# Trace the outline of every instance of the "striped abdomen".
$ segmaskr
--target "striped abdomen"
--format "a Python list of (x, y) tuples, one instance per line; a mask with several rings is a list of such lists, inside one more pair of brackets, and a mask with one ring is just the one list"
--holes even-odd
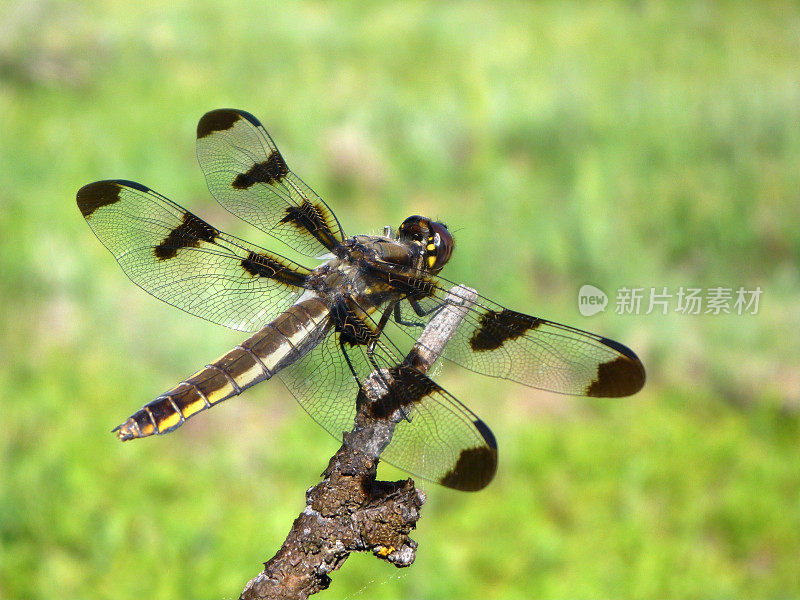
[(298, 360), (313, 348), (327, 333), (330, 327), (328, 306), (319, 298), (313, 297), (295, 304), (256, 334), (214, 362), (141, 408), (115, 430), (122, 441), (170, 432), (181, 425), (188, 418), (243, 391), (255, 384), (270, 378), (274, 374)]

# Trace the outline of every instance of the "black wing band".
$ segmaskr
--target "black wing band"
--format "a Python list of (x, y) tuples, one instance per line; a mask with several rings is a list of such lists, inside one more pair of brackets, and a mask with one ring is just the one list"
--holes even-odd
[[(417, 476), (463, 491), (480, 490), (492, 480), (497, 467), (497, 444), (488, 426), (476, 415), (454, 397), (413, 366), (413, 357), (407, 363), (399, 350), (383, 335), (374, 341), (374, 348), (369, 352), (366, 341), (362, 344), (343, 342), (348, 359), (342, 357), (342, 335), (352, 341), (354, 337), (334, 331), (304, 359), (281, 372), (279, 376), (310, 416), (337, 439), (342, 440), (342, 433), (352, 429), (356, 413), (356, 397), (363, 403), (366, 398), (353, 375), (363, 384), (378, 369), (391, 391), (380, 403), (367, 407), (375, 418), (391, 420), (396, 423), (391, 443), (381, 455), (382, 459)], [(376, 331), (376, 322), (363, 311), (360, 317), (349, 314), (348, 319), (362, 318), (360, 329)]]
[(210, 191), (220, 204), (236, 215), (301, 253), (310, 256), (318, 256), (333, 249), (344, 239), (343, 231), (334, 214), (323, 200), (291, 171), (266, 130), (254, 116), (246, 112), (233, 109), (218, 109), (204, 115), (197, 126), (197, 155)]
[(309, 270), (285, 257), (246, 243), (222, 232), (163, 196), (138, 183), (121, 180), (107, 180), (85, 185), (77, 194), (78, 207), (96, 235), (114, 256), (130, 279), (157, 298), (197, 316), (242, 331), (258, 330), (294, 302), (303, 290)]
[[(476, 372), (495, 377), (512, 380), (536, 388), (561, 393), (598, 397), (618, 397), (631, 395), (639, 391), (645, 383), (645, 370), (640, 360), (632, 350), (616, 341), (585, 331), (508, 309), (478, 294), (476, 302), (469, 301), (471, 294), (464, 292), (463, 299), (468, 308), (464, 320), (448, 344), (444, 355), (447, 359)], [(413, 339), (417, 338), (423, 326), (448, 302), (447, 292), (458, 294), (458, 287), (441, 277), (422, 272), (414, 272), (388, 264), (382, 264), (372, 270), (373, 275), (388, 283), (416, 280), (421, 282), (412, 289), (406, 285), (397, 288), (407, 296), (399, 305), (395, 325)]]

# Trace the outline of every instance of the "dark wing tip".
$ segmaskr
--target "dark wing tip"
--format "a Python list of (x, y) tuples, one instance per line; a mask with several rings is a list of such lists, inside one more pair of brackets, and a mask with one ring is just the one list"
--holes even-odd
[(203, 138), (217, 131), (222, 131), (230, 129), (235, 123), (241, 119), (245, 119), (255, 126), (262, 126), (258, 119), (248, 112), (236, 109), (225, 108), (210, 111), (203, 115), (198, 123), (197, 130), (197, 139)]
[(129, 180), (119, 179), (117, 180), (112, 180), (113, 183), (117, 184), (118, 187), (127, 187), (135, 189), (142, 192), (148, 192), (153, 191), (145, 185)]
[(455, 467), (441, 478), (438, 483), (444, 486), (461, 491), (479, 491), (488, 485), (494, 477), (497, 466), (497, 450), (485, 446), (463, 450)]
[(498, 455), (495, 437), (486, 424), (481, 420), (476, 418), (473, 423), (483, 438), (485, 445), (463, 449), (455, 466), (439, 480), (439, 484), (461, 491), (478, 491), (487, 486), (492, 480), (496, 472)]
[(119, 187), (114, 180), (105, 180), (91, 183), (86, 185), (79, 189), (76, 196), (77, 204), (84, 218), (88, 218), (99, 208), (119, 201)]
[(638, 360), (637, 356), (631, 349), (624, 345), (608, 338), (602, 338), (598, 341), (603, 344), (615, 350), (621, 354), (629, 358), (634, 360)]
[(104, 206), (118, 202), (121, 189), (124, 187), (135, 189), (144, 192), (148, 192), (151, 190), (143, 185), (133, 181), (121, 180), (104, 180), (91, 183), (84, 186), (77, 192), (76, 198), (77, 204), (83, 216), (88, 219), (96, 210)]
[(602, 338), (600, 342), (619, 353), (617, 357), (598, 365), (596, 377), (587, 388), (585, 395), (595, 397), (620, 397), (627, 396), (637, 393), (644, 385), (646, 378), (644, 365), (635, 353), (629, 348), (613, 340)]
[(478, 431), (482, 436), (487, 445), (492, 449), (497, 450), (497, 445), (495, 437), (493, 433), (483, 420), (476, 417), (473, 423)]

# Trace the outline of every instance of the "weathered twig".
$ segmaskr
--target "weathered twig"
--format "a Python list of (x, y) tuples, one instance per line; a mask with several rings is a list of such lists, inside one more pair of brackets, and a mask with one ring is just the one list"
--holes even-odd
[[(382, 482), (375, 480), (380, 455), (391, 440), (395, 425), (407, 415), (399, 408), (386, 418), (376, 418), (368, 408), (372, 403), (385, 401), (390, 393), (387, 386), (392, 376), (390, 370), (382, 369), (371, 374), (363, 383), (357, 402), (358, 409), (354, 428), (344, 435), (343, 444), (331, 459), (323, 475), (323, 481), (306, 492), (306, 508), (297, 518), (281, 548), (264, 566), (264, 570), (248, 583), (241, 596), (241, 600), (270, 599), (303, 599), (329, 586), (331, 580), (328, 573), (341, 567), (351, 552), (368, 551), (398, 567), (410, 566), (414, 561), (417, 543), (408, 536), (420, 516), (420, 509), (425, 500), (424, 492), (416, 489), (413, 480)], [(457, 285), (449, 293), (447, 303), (431, 320), (406, 358), (406, 363), (424, 373), (432, 367), (466, 314), (466, 304), (476, 301), (476, 291)]]

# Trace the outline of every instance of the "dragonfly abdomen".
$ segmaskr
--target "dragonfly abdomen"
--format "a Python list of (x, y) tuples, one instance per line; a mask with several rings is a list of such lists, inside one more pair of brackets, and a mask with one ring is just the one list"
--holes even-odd
[(292, 306), (257, 333), (215, 361), (147, 404), (114, 430), (122, 441), (167, 433), (182, 425), (186, 419), (231, 397), (260, 382), (270, 378), (279, 371), (300, 359), (326, 335), (330, 327), (328, 318), (329, 306), (318, 297), (310, 297)]

